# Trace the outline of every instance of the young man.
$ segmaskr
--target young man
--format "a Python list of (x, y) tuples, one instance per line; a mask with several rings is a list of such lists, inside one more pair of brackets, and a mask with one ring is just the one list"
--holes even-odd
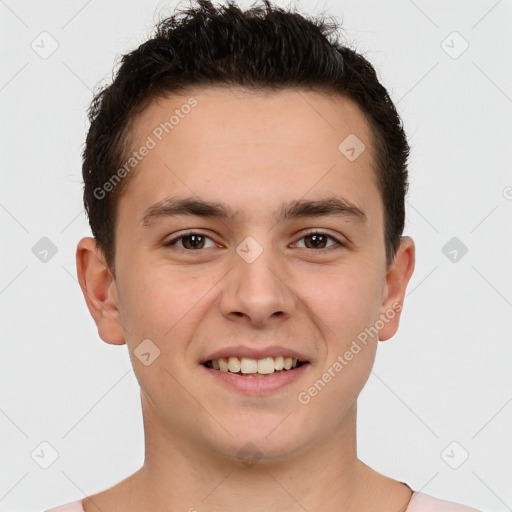
[(371, 65), (361, 56), (327, 37), (331, 26), (270, 5), (242, 12), (235, 3), (218, 8), (203, 0), (196, 7), (159, 23), (156, 36), (125, 57), (113, 83), (96, 96), (90, 111), (91, 124), (83, 156), (84, 200), (94, 238), (82, 238), (77, 247), (77, 271), (84, 296), (101, 338), (108, 344), (126, 345), (140, 386), (145, 432), (145, 461), (140, 470), (110, 489), (58, 508), (53, 512), (286, 511), (426, 512), (475, 510), (426, 495), (371, 469), (358, 459), (356, 451), (356, 401), (368, 378), (379, 340), (388, 340), (397, 330), (406, 288), (414, 268), (414, 242), (403, 234), (409, 148), (397, 112)]

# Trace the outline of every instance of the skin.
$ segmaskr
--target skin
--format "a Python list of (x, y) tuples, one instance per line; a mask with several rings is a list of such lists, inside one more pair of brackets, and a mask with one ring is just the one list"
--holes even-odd
[[(351, 345), (358, 335), (402, 301), (414, 267), (414, 242), (405, 236), (389, 269), (385, 260), (383, 206), (373, 167), (374, 158), (368, 124), (357, 106), (347, 99), (314, 92), (283, 90), (275, 94), (256, 94), (237, 89), (211, 88), (192, 91), (199, 104), (140, 162), (118, 205), (114, 278), (93, 238), (80, 239), (76, 253), (79, 282), (102, 341), (111, 344), (126, 344), (141, 391), (145, 436), (145, 461), (141, 469), (116, 486), (83, 500), (85, 512), (196, 510), (205, 511), (318, 511), (348, 510), (398, 512), (404, 509), (412, 493), (406, 486), (371, 469), (356, 457), (356, 401), (370, 374), (379, 340), (388, 340), (398, 331), (399, 310), (351, 361), (306, 406), (297, 400), (298, 393), (308, 389)], [(198, 364), (215, 349), (242, 344), (255, 347), (277, 344), (303, 351), (311, 362), (301, 377), (286, 387), (264, 397), (247, 396), (219, 384)], [(222, 201), (238, 212), (236, 222), (187, 216), (161, 219), (148, 229), (139, 222), (148, 207), (170, 195), (179, 197), (194, 196), (210, 201)], [(366, 212), (367, 223), (347, 217), (326, 216), (291, 219), (276, 224), (272, 214), (284, 203), (299, 199), (322, 199), (334, 195), (344, 198)], [(193, 94), (154, 100), (134, 123), (132, 148), (139, 147), (153, 130)], [(355, 161), (349, 161), (337, 148), (349, 134), (356, 134), (367, 148)], [(264, 250), (254, 262), (248, 264), (235, 250), (248, 235), (254, 238)], [(147, 367), (133, 353), (143, 339), (151, 339), (161, 354)], [(163, 243), (190, 229), (207, 237), (197, 250), (187, 238), (168, 248)], [(247, 442), (255, 444), (262, 458), (249, 468), (236, 455)], [(312, 227), (346, 243), (345, 247), (328, 238), (317, 248), (306, 235)]]

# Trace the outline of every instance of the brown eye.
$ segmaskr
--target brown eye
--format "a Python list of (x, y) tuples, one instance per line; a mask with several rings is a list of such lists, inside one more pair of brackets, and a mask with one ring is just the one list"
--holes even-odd
[(205, 235), (198, 233), (189, 233), (187, 234), (181, 235), (165, 243), (164, 242), (164, 246), (174, 246), (176, 245), (180, 248), (191, 251), (203, 249), (205, 248), (205, 244), (208, 239), (212, 242), (211, 248), (216, 245), (210, 238)]
[(325, 248), (325, 246), (329, 237), (325, 236), (327, 235), (317, 234), (312, 234), (304, 237), (304, 240), (310, 240), (310, 243), (311, 247), (309, 247), (307, 243), (305, 244), (307, 248)]
[[(304, 245), (306, 249), (323, 249), (327, 250), (334, 249), (341, 246), (345, 246), (345, 244), (341, 242), (337, 239), (330, 235), (326, 233), (318, 232), (313, 232), (305, 235), (300, 239), (305, 241)], [(330, 239), (335, 242), (331, 245), (327, 245)]]

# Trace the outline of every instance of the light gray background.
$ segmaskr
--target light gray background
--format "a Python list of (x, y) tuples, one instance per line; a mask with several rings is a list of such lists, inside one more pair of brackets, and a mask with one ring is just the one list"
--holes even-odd
[[(394, 339), (381, 343), (373, 373), (359, 400), (358, 446), (361, 459), (377, 470), (432, 495), (494, 512), (512, 510), (512, 380), (511, 376), (512, 250), (511, 221), (512, 208), (511, 135), (512, 93), (511, 45), (512, 0), (453, 1), (449, 2), (418, 0), (321, 2), (304, 1), (296, 6), (316, 15), (325, 10), (343, 20), (346, 36), (377, 68), (404, 121), (412, 148), (406, 233), (416, 240), (418, 262), (407, 293), (400, 330)], [(143, 43), (159, 16), (178, 4), (140, 0), (101, 2), (97, 0), (38, 2), (0, 0), (1, 34), (0, 103), (2, 112), (0, 219), (3, 245), (0, 284), (2, 340), (0, 403), (0, 511), (39, 511), (107, 489), (138, 469), (143, 461), (143, 431), (138, 387), (125, 346), (111, 346), (101, 342), (76, 280), (75, 250), (78, 239), (91, 234), (82, 208), (81, 151), (87, 127), (86, 112), (96, 82), (110, 80), (115, 57)], [(34, 255), (31, 248), (43, 237), (48, 237), (59, 251), (45, 263)], [(441, 250), (455, 236), (469, 249), (453, 263)], [(45, 31), (59, 43), (56, 52), (44, 59), (30, 45), (49, 51), (52, 44)], [(58, 452), (58, 458), (47, 470), (39, 466), (52, 455), (44, 440)], [(454, 31), (470, 44), (467, 50), (455, 59), (465, 43)], [(463, 459), (466, 451), (470, 456), (458, 469), (451, 468)]]

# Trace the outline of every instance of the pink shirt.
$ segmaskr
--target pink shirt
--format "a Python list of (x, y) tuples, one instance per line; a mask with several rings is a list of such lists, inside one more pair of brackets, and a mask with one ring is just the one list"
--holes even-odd
[[(426, 494), (418, 492), (414, 492), (409, 503), (409, 505), (405, 512), (479, 512), (478, 510), (452, 502), (438, 499)], [(73, 502), (50, 509), (44, 512), (85, 512), (82, 506), (82, 500), (78, 500)]]

